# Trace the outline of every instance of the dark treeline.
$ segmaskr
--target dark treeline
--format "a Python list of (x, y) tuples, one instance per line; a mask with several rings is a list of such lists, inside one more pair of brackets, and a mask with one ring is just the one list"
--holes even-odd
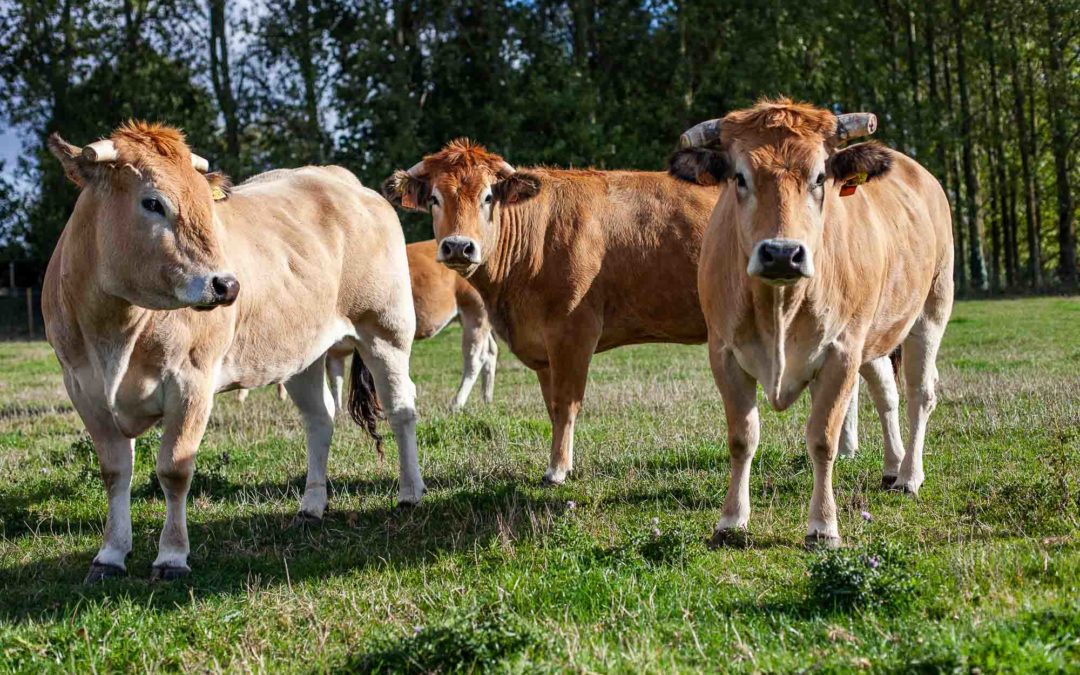
[[(954, 207), (959, 287), (973, 291), (1019, 291), (1076, 285), (1077, 142), (1080, 129), (1080, 0), (839, 0), (819, 1), (545, 0), (0, 0), (0, 113), (29, 140), (18, 166), (6, 166), (0, 186), (0, 242), (8, 259), (28, 260), (21, 274), (40, 275), (76, 196), (42, 146), (48, 132), (59, 131), (72, 142), (88, 143), (130, 117), (182, 126), (195, 150), (238, 180), (269, 168), (332, 162), (348, 166), (370, 186), (457, 136), (471, 136), (518, 164), (660, 169), (684, 126), (779, 93), (846, 111), (867, 110), (879, 113), (881, 140), (916, 157), (943, 181)], [(411, 240), (431, 236), (425, 219), (404, 219)]]

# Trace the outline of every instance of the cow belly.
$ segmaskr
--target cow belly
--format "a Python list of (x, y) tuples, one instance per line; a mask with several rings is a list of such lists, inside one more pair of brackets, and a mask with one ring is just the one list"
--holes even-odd
[(223, 361), (215, 377), (215, 391), (221, 391), (240, 387), (250, 388), (287, 380), (305, 369), (337, 343), (358, 336), (352, 323), (342, 318), (338, 318), (320, 327), (315, 327), (306, 331), (269, 333), (261, 330), (255, 335), (241, 334)]

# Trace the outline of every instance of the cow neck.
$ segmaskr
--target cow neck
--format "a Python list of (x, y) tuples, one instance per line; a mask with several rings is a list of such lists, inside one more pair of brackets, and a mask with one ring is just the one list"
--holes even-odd
[(523, 271), (532, 268), (532, 259), (538, 251), (531, 241), (539, 228), (527, 226), (533, 219), (527, 218), (526, 204), (501, 208), (499, 226), (493, 247), (485, 261), (469, 279), (488, 304), (493, 304), (498, 300), (502, 290), (513, 277), (520, 277)]
[[(61, 273), (59, 281), (59, 292), (66, 322), (75, 326), (82, 339), (82, 346), (105, 387), (106, 401), (110, 411), (114, 411), (117, 391), (126, 371), (139, 336), (147, 330), (155, 312), (134, 305), (124, 299), (108, 293), (102, 288), (97, 276), (96, 232), (94, 227), (72, 220), (65, 235), (66, 240), (61, 260)], [(95, 216), (90, 222), (98, 221)]]
[(770, 363), (768, 382), (761, 382), (772, 405), (777, 406), (783, 389), (783, 381), (787, 363), (787, 349), (789, 338), (796, 321), (807, 307), (809, 299), (812, 295), (812, 281), (785, 287), (775, 287), (753, 279), (751, 293), (752, 297), (751, 306), (759, 339), (764, 343)]

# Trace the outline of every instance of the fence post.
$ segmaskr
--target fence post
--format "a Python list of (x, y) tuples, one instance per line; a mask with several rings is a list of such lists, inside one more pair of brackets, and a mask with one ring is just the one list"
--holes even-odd
[(33, 288), (29, 286), (26, 290), (27, 310), (28, 331), (30, 340), (34, 338), (34, 318), (33, 295)]

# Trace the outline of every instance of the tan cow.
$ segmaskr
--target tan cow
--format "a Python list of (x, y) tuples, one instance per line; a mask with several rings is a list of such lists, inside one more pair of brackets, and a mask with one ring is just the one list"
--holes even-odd
[(728, 183), (715, 206), (702, 247), (699, 288), (708, 327), (710, 363), (725, 404), (732, 469), (729, 490), (714, 537), (719, 542), (747, 525), (750, 511), (749, 470), (759, 439), (756, 387), (760, 381), (772, 408), (786, 410), (808, 386), (813, 397), (806, 435), (814, 478), (807, 533), (807, 545), (833, 546), (840, 542), (831, 475), (843, 416), (860, 369), (902, 345), (910, 434), (907, 450), (887, 447), (886, 467), (899, 466), (894, 488), (916, 493), (924, 479), (922, 459), (927, 419), (935, 404), (936, 354), (952, 308), (953, 249), (949, 203), (938, 181), (914, 160), (874, 143), (838, 148), (845, 139), (873, 132), (877, 122), (871, 114), (837, 117), (825, 110), (783, 99), (732, 113), (689, 130), (669, 165), (672, 174), (693, 182)]
[[(406, 245), (416, 317), (416, 340), (431, 339), (456, 318), (461, 321), (463, 369), (461, 382), (450, 406), (450, 411), (458, 411), (464, 406), (478, 377), (482, 380), (482, 395), (485, 403), (491, 403), (493, 399), (495, 373), (497, 364), (498, 346), (481, 297), (468, 281), (436, 261), (436, 241), (429, 240)], [(345, 361), (352, 352), (346, 350), (330, 350), (327, 361), (327, 372), (335, 398), (340, 404), (344, 379)]]
[(583, 398), (592, 354), (620, 346), (644, 342), (704, 343), (707, 333), (697, 294), (696, 272), (702, 235), (721, 188), (691, 185), (659, 172), (532, 169), (517, 171), (502, 158), (463, 138), (405, 171), (398, 171), (384, 183), (383, 195), (407, 209), (431, 210), (438, 246), (437, 259), (467, 278), (483, 298), (496, 330), (523, 363), (537, 372), (553, 430), (551, 457), (543, 482), (561, 484), (572, 469), (574, 423)]
[(48, 146), (81, 190), (75, 209), (61, 236), (47, 270), (43, 299), (47, 336), (62, 365), (66, 388), (96, 447), (109, 504), (103, 544), (90, 567), (88, 583), (124, 573), (132, 542), (130, 499), (134, 438), (159, 421), (164, 427), (156, 471), (166, 499), (166, 518), (151, 578), (168, 579), (189, 573), (185, 506), (196, 453), (208, 421), (215, 392), (283, 381), (302, 414), (307, 432), (308, 475), (299, 518), (321, 519), (327, 504), (326, 469), (335, 409), (324, 375), (324, 353), (334, 344), (349, 344), (368, 367), (354, 368), (350, 410), (373, 434), (378, 392), (399, 446), (400, 503), (418, 503), (424, 490), (416, 458), (414, 387), (407, 370), (415, 323), (402, 232), (393, 208), (343, 168), (313, 167), (277, 172), (230, 190), (208, 181), (205, 161), (191, 153), (179, 131), (163, 126), (129, 122), (106, 139), (80, 149), (53, 135)]

